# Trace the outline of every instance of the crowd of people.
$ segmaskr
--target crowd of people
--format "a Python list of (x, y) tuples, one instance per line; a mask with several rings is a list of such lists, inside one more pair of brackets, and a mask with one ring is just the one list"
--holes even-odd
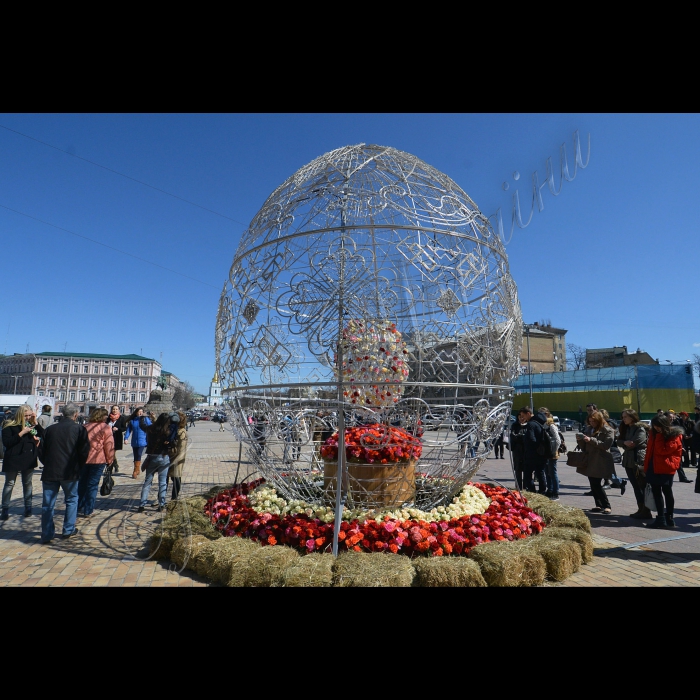
[[(176, 500), (180, 493), (187, 448), (186, 415), (182, 412), (164, 412), (158, 416), (146, 415), (140, 407), (128, 418), (121, 415), (118, 406), (112, 406), (109, 412), (104, 408), (93, 408), (85, 424), (78, 422), (79, 410), (75, 404), (69, 403), (63, 407), (61, 420), (52, 423), (50, 406), (38, 417), (30, 405), (20, 405), (13, 415), (5, 417), (2, 428), (3, 461), (2, 470), (5, 476), (0, 520), (7, 520), (13, 491), (17, 478), (21, 474), (24, 502), (24, 518), (32, 517), (32, 478), (40, 462), (42, 487), (41, 538), (42, 545), (56, 538), (54, 519), (55, 506), (60, 490), (64, 493), (65, 509), (61, 538), (68, 539), (80, 531), (76, 526), (78, 518), (89, 519), (93, 515), (101, 479), (119, 471), (117, 454), (130, 437), (134, 460), (132, 478), (136, 479), (143, 470), (145, 476), (141, 491), (138, 512), (145, 510), (154, 476), (158, 475), (157, 511), (163, 511), (166, 505), (168, 480), (173, 484), (171, 499)], [(141, 470), (144, 451), (146, 456)]]
[[(700, 453), (700, 407), (696, 407), (694, 418), (685, 412), (659, 409), (648, 425), (641, 421), (636, 411), (630, 408), (622, 411), (619, 424), (611, 419), (607, 411), (591, 403), (587, 405), (587, 418), (576, 434), (576, 445), (573, 451), (583, 453), (575, 470), (588, 478), (590, 489), (585, 495), (593, 496), (594, 503), (591, 512), (607, 515), (613, 513), (606, 490), (618, 488), (623, 495), (629, 482), (634, 493), (638, 508), (629, 517), (642, 520), (653, 519), (648, 528), (675, 528), (673, 483), (676, 473), (680, 482), (692, 483), (685, 473), (684, 466), (697, 467)], [(543, 494), (554, 500), (559, 500), (558, 458), (570, 452), (562, 444), (564, 437), (555, 424), (549, 410), (545, 406), (535, 411), (527, 406), (520, 409), (510, 431), (509, 442), (518, 489)], [(554, 456), (546, 455), (543, 449), (543, 431), (547, 431), (555, 450)], [(620, 478), (616, 471), (616, 464), (625, 471), (626, 478)], [(695, 492), (700, 494), (700, 476), (695, 483)]]
[[(19, 476), (22, 483), (25, 519), (32, 516), (32, 476), (41, 461), (43, 495), (41, 521), (42, 543), (55, 539), (54, 510), (59, 491), (63, 490), (66, 507), (62, 536), (67, 539), (77, 533), (76, 520), (93, 516), (100, 480), (120, 471), (118, 455), (129, 440), (133, 455), (133, 480), (144, 474), (138, 510), (144, 513), (156, 474), (158, 486), (156, 509), (161, 512), (166, 506), (168, 482), (172, 482), (172, 500), (180, 496), (187, 446), (188, 417), (181, 411), (163, 412), (158, 417), (139, 408), (128, 417), (121, 414), (118, 406), (93, 409), (84, 425), (78, 421), (79, 409), (71, 402), (63, 408), (62, 419), (55, 423), (47, 405), (38, 417), (30, 405), (20, 405), (13, 415), (5, 415), (2, 431), (4, 481), (0, 520), (7, 520), (13, 491)], [(571, 451), (548, 408), (521, 407), (508, 434), (501, 433), (493, 445), (496, 458), (504, 458), (504, 446), (511, 451), (517, 489), (540, 493), (555, 501), (559, 500), (560, 483), (558, 471), (559, 458), (572, 452), (583, 453), (582, 463), (575, 470), (587, 478), (594, 504), (590, 512), (606, 515), (613, 513), (607, 490), (619, 489), (622, 496), (629, 483), (638, 505), (631, 519), (652, 520), (648, 528), (675, 528), (673, 483), (676, 473), (680, 482), (691, 483), (684, 468), (697, 467), (700, 459), (700, 407), (696, 407), (694, 415), (659, 409), (648, 426), (631, 407), (622, 411), (619, 423), (611, 419), (607, 411), (591, 403), (586, 406), (587, 418), (575, 436), (576, 444)], [(298, 458), (300, 438), (291, 417), (283, 421), (286, 459)], [(314, 442), (320, 443), (333, 431), (333, 415), (319, 412), (313, 434)], [(250, 416), (251, 429), (262, 452), (265, 448), (265, 417)], [(472, 452), (478, 447), (465, 442), (459, 449)], [(696, 479), (695, 492), (700, 494), (700, 477)]]

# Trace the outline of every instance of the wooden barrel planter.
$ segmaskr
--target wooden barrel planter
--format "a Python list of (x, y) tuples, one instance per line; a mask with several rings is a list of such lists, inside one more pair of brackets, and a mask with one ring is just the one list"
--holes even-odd
[[(346, 487), (348, 495), (346, 505), (350, 507), (371, 509), (397, 507), (405, 503), (414, 501), (416, 490), (416, 470), (417, 458), (406, 462), (390, 463), (384, 464), (347, 461)], [(324, 494), (329, 505), (335, 505), (338, 462), (324, 461)]]

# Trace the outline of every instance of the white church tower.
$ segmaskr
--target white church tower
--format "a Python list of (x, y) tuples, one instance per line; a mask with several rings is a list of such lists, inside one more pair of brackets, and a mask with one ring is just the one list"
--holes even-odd
[(218, 379), (218, 372), (215, 372), (215, 374), (210, 385), (209, 394), (207, 402), (208, 402), (209, 406), (215, 406), (219, 407), (222, 403), (221, 394), (221, 386)]

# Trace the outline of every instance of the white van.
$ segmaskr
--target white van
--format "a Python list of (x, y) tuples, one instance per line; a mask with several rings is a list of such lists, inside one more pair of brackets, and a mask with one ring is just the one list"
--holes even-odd
[(552, 416), (554, 424), (559, 428), (560, 428), (560, 420), (558, 416)]

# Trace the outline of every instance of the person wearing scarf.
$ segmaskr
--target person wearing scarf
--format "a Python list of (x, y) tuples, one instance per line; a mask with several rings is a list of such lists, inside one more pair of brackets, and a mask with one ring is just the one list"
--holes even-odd
[(106, 423), (112, 427), (114, 440), (114, 449), (115, 449), (113, 465), (111, 471), (116, 474), (119, 470), (117, 456), (117, 451), (122, 450), (124, 434), (128, 426), (128, 419), (120, 413), (119, 407), (115, 405), (111, 407), (110, 412), (105, 420)]

